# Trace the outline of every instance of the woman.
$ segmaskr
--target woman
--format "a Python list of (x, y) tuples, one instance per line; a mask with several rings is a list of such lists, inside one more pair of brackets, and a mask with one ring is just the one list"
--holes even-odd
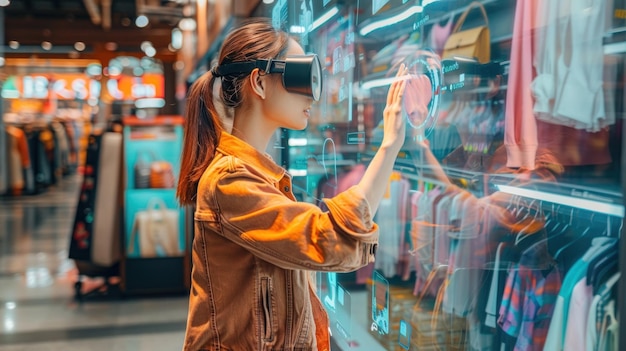
[[(302, 47), (285, 33), (274, 29), (269, 22), (253, 21), (235, 30), (224, 40), (217, 66), (197, 80), (190, 89), (187, 102), (184, 141), (177, 196), (182, 205), (196, 205), (192, 277), (187, 328), (183, 349), (191, 351), (204, 350), (329, 350), (328, 318), (310, 282), (310, 271), (353, 271), (373, 261), (377, 246), (378, 228), (372, 220), (382, 198), (398, 152), (404, 141), (405, 128), (400, 111), (404, 82), (399, 78), (390, 86), (385, 111), (384, 140), (359, 184), (331, 199), (325, 199), (327, 212), (312, 204), (295, 202), (290, 176), (264, 153), (276, 128), (305, 129), (313, 99), (310, 95), (286, 91), (281, 75), (256, 67), (257, 59), (272, 58), (278, 60), (304, 54)], [(232, 132), (226, 132), (218, 111), (232, 112)], [(219, 95), (225, 108), (219, 110), (213, 100), (214, 83), (219, 85)], [(402, 65), (396, 77), (406, 75), (406, 69)], [(270, 67), (266, 60), (260, 67)]]

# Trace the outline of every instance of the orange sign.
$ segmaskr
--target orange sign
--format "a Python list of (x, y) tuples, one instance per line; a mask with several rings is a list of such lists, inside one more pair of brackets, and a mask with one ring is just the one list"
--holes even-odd
[(164, 78), (162, 74), (146, 73), (139, 77), (123, 75), (108, 80), (106, 84), (107, 90), (110, 96), (116, 100), (133, 100), (145, 98), (164, 98)]

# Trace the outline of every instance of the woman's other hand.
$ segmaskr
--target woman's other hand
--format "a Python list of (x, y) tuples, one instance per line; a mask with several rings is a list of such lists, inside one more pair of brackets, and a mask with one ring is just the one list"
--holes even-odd
[(384, 132), (383, 141), (381, 147), (392, 147), (394, 150), (399, 151), (404, 142), (406, 129), (406, 123), (404, 120), (402, 112), (402, 102), (405, 89), (408, 69), (404, 64), (401, 64), (389, 89), (387, 97), (387, 103), (383, 112), (384, 126)]

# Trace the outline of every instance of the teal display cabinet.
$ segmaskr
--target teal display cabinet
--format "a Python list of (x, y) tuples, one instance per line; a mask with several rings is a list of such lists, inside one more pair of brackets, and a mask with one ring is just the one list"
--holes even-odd
[(183, 135), (183, 118), (179, 116), (159, 116), (148, 119), (142, 119), (132, 116), (123, 119), (125, 180), (124, 185), (124, 223), (122, 273), (123, 290), (128, 294), (162, 294), (186, 291), (186, 278), (188, 254), (185, 232), (185, 211), (177, 203), (175, 195), (178, 177)]

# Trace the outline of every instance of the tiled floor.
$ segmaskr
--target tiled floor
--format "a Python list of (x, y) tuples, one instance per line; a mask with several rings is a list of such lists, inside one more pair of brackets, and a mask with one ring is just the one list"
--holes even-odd
[[(187, 312), (187, 296), (110, 299), (79, 303), (74, 300), (74, 285), (78, 274), (73, 261), (68, 259), (69, 235), (74, 218), (78, 187), (81, 180), (76, 176), (70, 176), (54, 187), (39, 195), (10, 198), (0, 198), (0, 351), (24, 351), (28, 350), (47, 351), (108, 351), (119, 350), (138, 351), (181, 350)], [(93, 279), (87, 283), (97, 284)]]

